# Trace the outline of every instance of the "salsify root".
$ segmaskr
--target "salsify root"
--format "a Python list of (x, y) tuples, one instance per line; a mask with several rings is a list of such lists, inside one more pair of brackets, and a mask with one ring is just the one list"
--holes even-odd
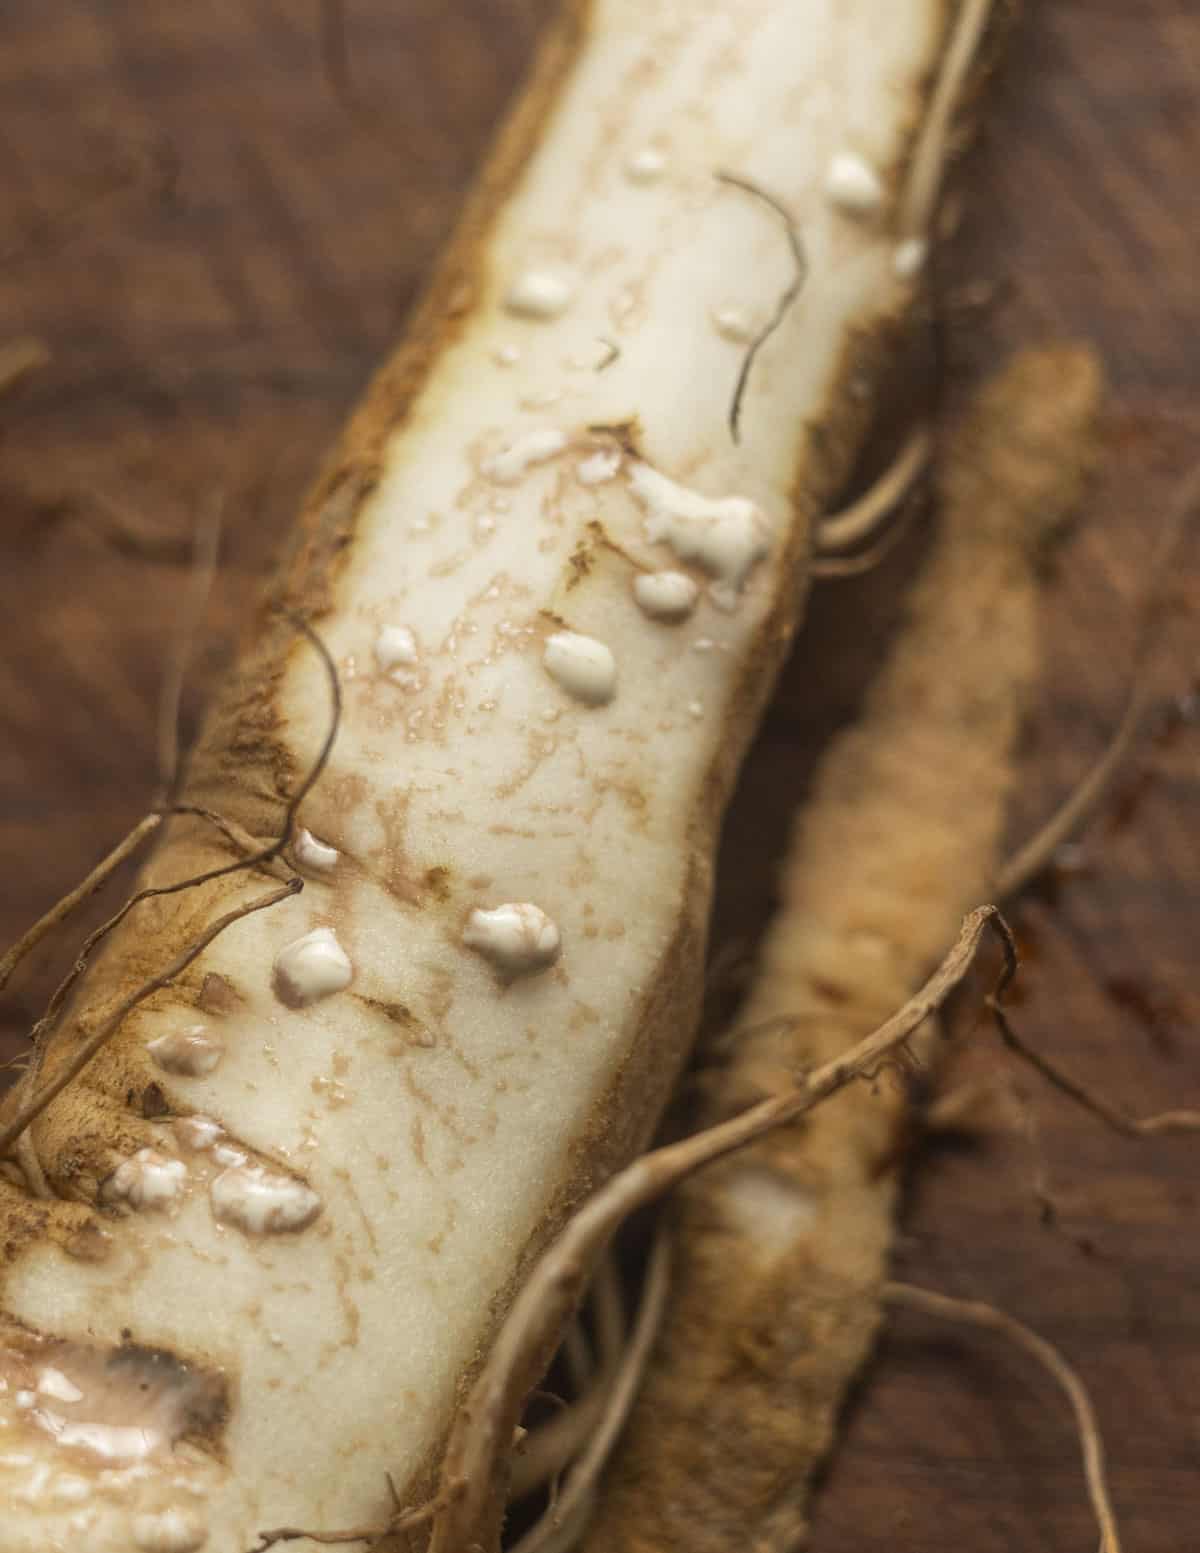
[[(88, 1338), (87, 1364), (131, 1341), (222, 1378), (228, 1403), (194, 1459), (172, 1445), (82, 1513), (54, 1492), (58, 1443), (0, 1392), (0, 1417), (27, 1436), (31, 1463), (0, 1462), (0, 1497), (25, 1495), (0, 1523), (2, 1553), (30, 1553), (86, 1533), (90, 1553), (124, 1553), (136, 1536), (237, 1553), (264, 1527), (383, 1524), (396, 1502), (427, 1502), (446, 1440), (458, 1452), (475, 1403), (458, 1408), (539, 1254), (580, 1201), (647, 1145), (696, 1030), (720, 814), (803, 609), (813, 522), (845, 480), (871, 419), (873, 391), (913, 309), (932, 212), (904, 188), (937, 189), (963, 70), (989, 5), (903, 0), (767, 5), (758, 0), (567, 0), (400, 352), (379, 376), (317, 486), (226, 686), (214, 698), (165, 837), (134, 896), (56, 992), (21, 1087), (8, 1104), (7, 1142), (31, 1138), (49, 1200), (0, 1179), (0, 1319), (46, 1343)], [(556, 1294), (486, 1420), (500, 1432), (434, 1520), (440, 1546), (496, 1545), (517, 1411), (576, 1311)], [(317, 623), (346, 683), (345, 728), (319, 790), (299, 785), (327, 716), (323, 676), (273, 605)], [(306, 888), (207, 940), (212, 928), (292, 867)], [(115, 1265), (100, 1270), (55, 1248), (82, 1230)], [(164, 781), (176, 775), (169, 694), (161, 744)]]

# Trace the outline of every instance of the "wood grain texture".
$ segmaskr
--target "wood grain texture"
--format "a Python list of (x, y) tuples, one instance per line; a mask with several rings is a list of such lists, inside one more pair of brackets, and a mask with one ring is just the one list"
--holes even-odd
[[(0, 5), (0, 339), (39, 334), (53, 350), (52, 365), (0, 403), (0, 935), (7, 941), (86, 870), (141, 813), (155, 782), (153, 708), (185, 570), (116, 549), (100, 536), (113, 521), (179, 545), (218, 494), (226, 507), (225, 561), (185, 711), (229, 656), (238, 618), (345, 411), (395, 336), (551, 0), (353, 0), (346, 21), (360, 112), (349, 113), (321, 71), (316, 5), (289, 0), (150, 7), (127, 0), (43, 0), (39, 6)], [(1100, 747), (1117, 711), (1148, 540), (1176, 478), (1200, 449), (1200, 290), (1194, 280), (1200, 209), (1200, 14), (1180, 0), (1061, 0), (1029, 7), (994, 90), (983, 138), (969, 165), (963, 232), (939, 261), (943, 358), (950, 395), (1011, 344), (1065, 332), (1094, 339), (1112, 372), (1106, 474), (1047, 600), (1047, 668), (1013, 835), (1025, 834)], [(927, 1152), (915, 1177), (897, 1276), (1000, 1303), (1062, 1345), (1094, 1388), (1129, 1553), (1178, 1553), (1192, 1545), (1200, 1482), (1200, 1155), (1186, 1138), (1126, 1143), (1027, 1083), (1059, 1221), (1043, 1226), (1030, 1187), (1035, 1160), (1020, 1129), (998, 1127), (968, 1150)], [(1075, 1553), (1093, 1545), (1069, 1421), (1045, 1383), (1005, 1350), (899, 1317), (857, 1402), (815, 1518), (815, 1552)], [(1023, 1032), (1141, 1111), (1200, 1098), (1195, 949), (1200, 912), (1195, 714), (1146, 750), (1086, 849), (1087, 867), (1023, 908)], [(894, 618), (894, 594), (920, 538), (876, 575), (819, 590), (808, 630), (745, 776), (724, 848), (715, 942), (747, 951), (768, 910), (780, 838), (822, 735), (850, 715)], [(1195, 691), (1200, 600), (1192, 544), (1156, 676), (1164, 706)], [(0, 1033), (14, 1046), (62, 956), (41, 957), (0, 1006)], [(981, 1031), (961, 1071), (1008, 1070)], [(998, 301), (983, 312), (959, 305), (976, 281), (998, 285)]]

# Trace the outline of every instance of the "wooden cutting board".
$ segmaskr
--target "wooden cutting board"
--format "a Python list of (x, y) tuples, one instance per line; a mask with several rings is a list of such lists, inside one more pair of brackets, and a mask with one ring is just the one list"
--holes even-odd
[[(225, 513), (224, 562), (185, 701), (186, 726), (231, 649), (238, 619), (338, 423), (394, 337), (551, 5), (548, 0), (359, 0), (347, 8), (271, 0), (149, 6), (130, 0), (42, 0), (0, 8), (0, 341), (37, 334), (53, 361), (0, 409), (0, 938), (11, 939), (139, 817), (154, 787), (156, 687), (180, 612), (191, 529), (215, 501)], [(1064, 333), (1093, 339), (1112, 373), (1105, 475), (1047, 598), (1045, 687), (1028, 742), (1015, 839), (1027, 832), (1100, 749), (1118, 708), (1147, 548), (1177, 478), (1200, 448), (1200, 10), (1182, 0), (1063, 0), (1029, 7), (991, 92), (985, 133), (962, 178), (964, 225), (940, 263), (941, 333), (950, 395), (1014, 344)], [(1200, 1139), (1125, 1143), (1019, 1075), (1035, 1130), (1003, 1111), (970, 1146), (926, 1150), (915, 1172), (897, 1272), (950, 1293), (993, 1299), (1052, 1337), (1079, 1365), (1099, 1406), (1128, 1553), (1181, 1553), (1200, 1544)], [(1198, 605), (1195, 543), (1181, 572), (1156, 676), (1163, 721), (1069, 875), (1021, 909), (1023, 1033), (1136, 1110), (1200, 1102)], [(1095, 1546), (1068, 1415), (1043, 1378), (1001, 1347), (906, 1317), (896, 1323), (854, 1405), (815, 1520), (814, 1553), (1084, 1553)], [(745, 950), (770, 907), (772, 860), (822, 734), (847, 717), (885, 643), (911, 550), (865, 580), (824, 585), (727, 829), (716, 941)], [(60, 948), (0, 1003), (0, 1042), (14, 1052), (62, 956)], [(962, 1075), (1011, 1072), (965, 1006), (957, 1022), (970, 1039)], [(1058, 1204), (1054, 1223), (1042, 1223), (1032, 1185), (1040, 1176)]]

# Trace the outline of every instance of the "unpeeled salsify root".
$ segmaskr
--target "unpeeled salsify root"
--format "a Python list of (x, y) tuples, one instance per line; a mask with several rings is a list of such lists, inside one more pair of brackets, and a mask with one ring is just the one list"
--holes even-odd
[[(1094, 358), (1085, 350), (1062, 348), (1021, 354), (982, 394), (946, 447), (937, 480), (941, 522), (894, 646), (855, 726), (832, 743), (801, 813), (781, 882), (781, 900), (743, 1016), (744, 1032), (723, 1043), (718, 1066), (700, 1072), (702, 1124), (787, 1085), (791, 1074), (845, 1051), (913, 986), (949, 937), (965, 903), (986, 895), (997, 865), (1023, 707), (1036, 675), (1036, 571), (1044, 541), (1077, 503), (1091, 456), (1100, 377)], [(895, 1148), (904, 1110), (902, 1084), (842, 1094), (799, 1127), (775, 1133), (682, 1187), (675, 1209), (675, 1286), (654, 1361), (582, 1546), (596, 1553), (715, 1553), (792, 1547), (804, 1531), (811, 1475), (831, 1444), (837, 1409), (874, 1336), (896, 1193)]]

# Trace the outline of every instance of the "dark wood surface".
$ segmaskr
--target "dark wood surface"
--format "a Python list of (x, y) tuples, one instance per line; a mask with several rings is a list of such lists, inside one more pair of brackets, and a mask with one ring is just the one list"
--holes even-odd
[[(239, 614), (340, 420), (396, 333), (551, 4), (544, 0), (357, 0), (346, 13), (355, 111), (330, 87), (315, 4), (268, 0), (149, 6), (126, 0), (0, 2), (0, 340), (35, 333), (52, 349), (52, 364), (0, 405), (0, 937), (7, 941), (79, 876), (142, 812), (155, 783), (154, 703), (187, 569), (178, 562), (198, 517), (220, 500), (226, 515), (224, 562), (185, 706), (187, 722), (230, 649)], [(1066, 332), (1094, 339), (1112, 372), (1105, 475), (1047, 599), (1045, 685), (1029, 737), (1014, 837), (1030, 828), (1101, 747), (1118, 705), (1149, 541), (1176, 479), (1200, 450), (1200, 11), (1183, 0), (1041, 0), (1018, 26), (966, 178), (963, 232), (941, 263), (947, 371), (952, 394), (1010, 345)], [(950, 1292), (996, 1300), (1058, 1342), (1084, 1373), (1101, 1411), (1128, 1553), (1184, 1553), (1200, 1545), (1200, 1139), (1125, 1143), (1022, 1077), (1037, 1135), (1000, 1115), (970, 1147), (927, 1151), (914, 1177), (898, 1272)], [(1193, 544), (1155, 673), (1165, 723), (1088, 839), (1080, 869), (1021, 909), (1023, 1031), (1136, 1110), (1200, 1101), (1196, 674), (1200, 625)], [(897, 1321), (855, 1402), (815, 1520), (816, 1553), (1084, 1553), (1094, 1547), (1069, 1417), (1046, 1381), (998, 1345), (907, 1317)], [(820, 736), (848, 715), (886, 636), (906, 556), (861, 583), (827, 584), (745, 777), (722, 867), (718, 938), (745, 948), (770, 906), (771, 863)], [(0, 1037), (13, 1052), (56, 964), (47, 954), (0, 1005)], [(981, 1026), (962, 1071), (1008, 1072)], [(1055, 1223), (1042, 1224), (1031, 1184), (1042, 1170), (1059, 1207)], [(982, 282), (999, 288), (989, 309), (964, 305)]]

